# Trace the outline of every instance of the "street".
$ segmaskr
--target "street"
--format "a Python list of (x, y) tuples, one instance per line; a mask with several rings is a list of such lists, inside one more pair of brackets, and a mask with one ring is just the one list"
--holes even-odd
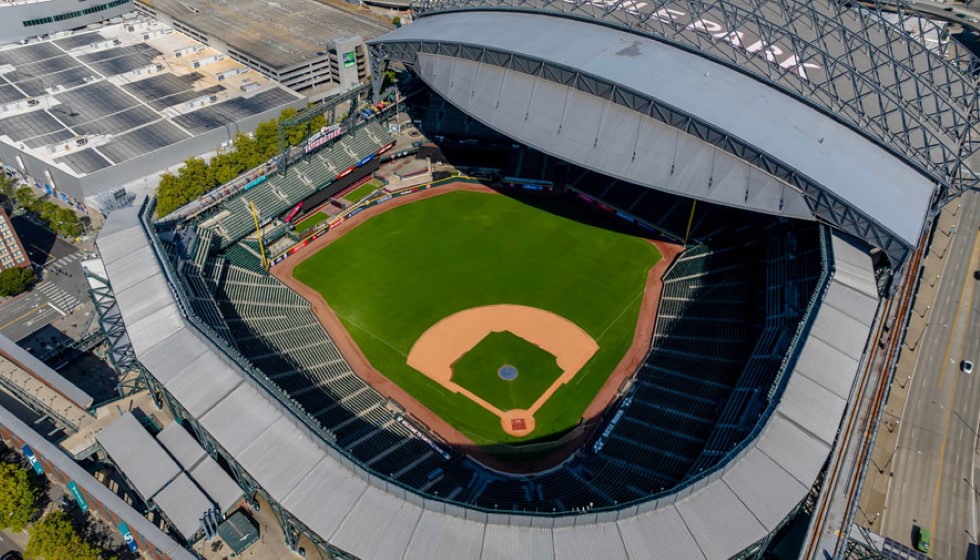
[(87, 300), (87, 285), (83, 276), (80, 263), (84, 255), (78, 248), (60, 239), (52, 233), (22, 216), (16, 216), (11, 220), (36, 270), (44, 270), (42, 280), (28, 292), (12, 299), (0, 307), (0, 333), (14, 341), (18, 341), (56, 320), (69, 314)]
[(965, 560), (969, 545), (976, 542), (977, 526), (975, 472), (980, 401), (977, 376), (963, 373), (959, 365), (964, 358), (978, 363), (980, 347), (980, 284), (972, 275), (980, 266), (980, 196), (971, 192), (961, 199), (962, 205), (956, 215), (940, 221), (930, 251), (918, 297), (911, 318), (924, 323), (924, 329), (910, 326), (903, 354), (911, 369), (903, 369), (900, 362), (869, 473), (870, 488), (884, 484), (884, 507), (879, 510), (866, 501), (859, 522), (888, 537), (914, 548), (916, 526), (932, 531), (931, 555), (935, 558)]

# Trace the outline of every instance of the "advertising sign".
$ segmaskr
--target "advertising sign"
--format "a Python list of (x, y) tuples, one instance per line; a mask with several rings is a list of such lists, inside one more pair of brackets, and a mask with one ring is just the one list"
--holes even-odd
[(29, 462), (37, 475), (43, 475), (44, 473), (43, 467), (40, 462), (35, 455), (32, 450), (28, 445), (24, 445), (22, 448), (25, 457)]
[(121, 522), (119, 526), (120, 531), (125, 542), (128, 548), (132, 552), (138, 552), (138, 544), (135, 539), (128, 526), (125, 522)]
[(344, 54), (344, 66), (345, 68), (353, 66), (356, 64), (355, 51), (351, 51)]
[(70, 481), (68, 485), (68, 489), (72, 494), (75, 500), (78, 505), (81, 512), (83, 513), (89, 509), (89, 506), (85, 498), (80, 489), (74, 481)]

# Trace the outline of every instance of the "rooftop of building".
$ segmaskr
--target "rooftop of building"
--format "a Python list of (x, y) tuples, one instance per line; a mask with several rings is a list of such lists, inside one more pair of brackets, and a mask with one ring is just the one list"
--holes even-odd
[(358, 13), (352, 6), (350, 10), (312, 0), (154, 0), (151, 8), (172, 17), (185, 25), (224, 42), (234, 49), (245, 53), (274, 68), (285, 68), (300, 62), (315, 58), (325, 51), (330, 40), (359, 35), (365, 41), (389, 31), (393, 26), (368, 13)]
[(233, 125), (249, 117), (297, 102), (303, 97), (169, 27), (152, 19), (136, 19), (93, 30), (56, 34), (44, 40), (23, 45), (0, 45), (0, 140), (78, 177), (89, 174), (205, 133), (212, 129)]

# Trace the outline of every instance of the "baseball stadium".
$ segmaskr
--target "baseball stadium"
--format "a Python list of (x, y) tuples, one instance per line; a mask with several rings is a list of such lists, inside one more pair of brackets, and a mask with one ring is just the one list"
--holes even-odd
[[(416, 21), (369, 42), (375, 102), (388, 64), (403, 68), (416, 92), (412, 118), (434, 143), (401, 146), (382, 116), (354, 115), (252, 174), (239, 189), (163, 218), (154, 215), (154, 199), (112, 213), (97, 241), (102, 270), (89, 273), (116, 364), (133, 372), (247, 491), (271, 505), (292, 547), (311, 542), (325, 558), (749, 558), (785, 536), (789, 520), (812, 507), (880, 324), (883, 303), (913, 278), (936, 211), (978, 183), (970, 164), (977, 131), (976, 59), (949, 42), (942, 29), (910, 12), (887, 13), (831, 1), (425, 0), (412, 6)], [(404, 188), (362, 188), (381, 164), (430, 154), (466, 172)], [(308, 213), (342, 196), (348, 197), (327, 219)], [(289, 227), (299, 213), (310, 228)]]

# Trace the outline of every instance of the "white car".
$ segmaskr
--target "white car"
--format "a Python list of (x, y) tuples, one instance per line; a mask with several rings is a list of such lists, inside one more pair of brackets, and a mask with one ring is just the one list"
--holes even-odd
[(963, 373), (968, 374), (972, 374), (974, 367), (973, 361), (968, 360), (963, 360), (960, 364), (960, 368)]

